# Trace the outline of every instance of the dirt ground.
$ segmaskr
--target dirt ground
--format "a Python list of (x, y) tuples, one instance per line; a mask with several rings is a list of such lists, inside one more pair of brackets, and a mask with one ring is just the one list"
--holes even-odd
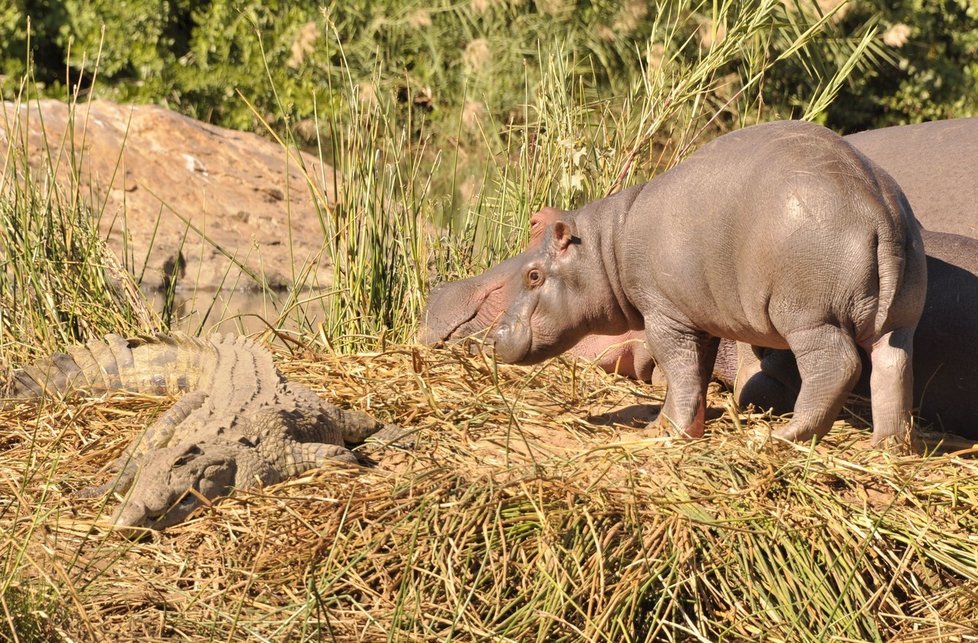
[(178, 275), (181, 290), (255, 289), (257, 279), (274, 286), (288, 286), (303, 266), (312, 265), (310, 286), (327, 287), (331, 280), (330, 268), (322, 253), (323, 229), (320, 219), (335, 200), (333, 171), (316, 158), (257, 135), (209, 125), (156, 106), (116, 104), (100, 100), (71, 106), (53, 99), (26, 104), (3, 103), (0, 119), (0, 167), (12, 168), (9, 158), (27, 159), (35, 182), (53, 177), (68, 203), (77, 199), (95, 209), (110, 246), (148, 290), (161, 287), (167, 274)]

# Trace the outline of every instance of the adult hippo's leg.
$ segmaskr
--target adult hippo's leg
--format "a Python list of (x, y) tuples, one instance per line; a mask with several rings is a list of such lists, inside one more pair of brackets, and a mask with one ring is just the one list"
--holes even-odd
[(801, 378), (801, 385), (793, 416), (786, 426), (774, 432), (776, 437), (794, 441), (808, 441), (815, 437), (820, 438), (825, 435), (840, 412), (849, 393), (858, 382), (861, 370), (861, 363), (856, 345), (852, 337), (841, 329), (830, 325), (823, 325), (813, 328), (799, 330), (786, 334), (786, 339), (796, 360)]
[(763, 410), (770, 410), (776, 415), (791, 413), (794, 409), (801, 382), (794, 356), (789, 350), (767, 349), (758, 349), (746, 344), (737, 342), (736, 347), (737, 367), (735, 379), (730, 386), (737, 404), (742, 408), (751, 405)]

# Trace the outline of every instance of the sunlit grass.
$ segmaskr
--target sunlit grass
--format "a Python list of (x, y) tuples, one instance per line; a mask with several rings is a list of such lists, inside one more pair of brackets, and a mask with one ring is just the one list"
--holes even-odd
[[(727, 396), (710, 396), (724, 412), (705, 440), (682, 442), (653, 437), (624, 420), (607, 427), (608, 414), (625, 405), (657, 403), (659, 393), (563, 360), (524, 371), (452, 351), (437, 353), (410, 344), (428, 288), (437, 281), (468, 275), (524, 247), (529, 213), (544, 205), (572, 208), (653, 176), (719, 133), (781, 115), (816, 118), (872, 45), (866, 31), (819, 60), (813, 46), (832, 18), (803, 3), (675, 0), (658, 4), (646, 47), (584, 56), (573, 43), (589, 33), (539, 39), (534, 66), (513, 74), (487, 62), (491, 74), (471, 81), (459, 112), (436, 118), (413, 100), (369, 88), (349, 67), (329, 76), (327, 91), (343, 108), (323, 105), (314, 128), (317, 154), (336, 169), (334, 183), (307, 170), (305, 183), (288, 187), (313, 193), (334, 281), (314, 284), (308, 265), (294, 264), (294, 286), (265, 316), (269, 327), (315, 344), (313, 353), (280, 354), (281, 369), (333, 401), (369, 411), (417, 431), (414, 450), (376, 452), (377, 468), (326, 471), (230, 498), (154, 540), (134, 544), (91, 527), (108, 500), (88, 501), (70, 497), (171, 401), (143, 396), (6, 404), (0, 412), (0, 555), (0, 636), (14, 640), (122, 638), (301, 640), (927, 640), (971, 632), (978, 625), (975, 466), (961, 458), (893, 458), (864, 448), (861, 430), (840, 422), (819, 448), (763, 445), (747, 438), (776, 420), (734, 411)], [(6, 364), (108, 331), (135, 333), (164, 325), (144, 302), (132, 276), (143, 268), (129, 256), (120, 267), (99, 237), (98, 204), (86, 208), (74, 191), (54, 189), (56, 168), (32, 168), (13, 146), (0, 182), (0, 352)], [(763, 98), (766, 74), (789, 62), (818, 77), (818, 92), (774, 104)], [(521, 95), (522, 104), (508, 112), (477, 107), (504, 93)], [(345, 43), (337, 26), (323, 36), (338, 53), (365, 43)], [(627, 72), (607, 83), (616, 56), (633, 56)], [(224, 311), (215, 299), (198, 304), (216, 318)], [(374, 89), (390, 76), (378, 67)]]
[(162, 402), (142, 395), (0, 408), (5, 440), (0, 476), (17, 484), (0, 513), (5, 614), (31, 615), (21, 626), (78, 639), (148, 637), (375, 640), (641, 641), (646, 640), (924, 640), (968, 634), (978, 623), (974, 597), (978, 589), (978, 487), (973, 460), (945, 456), (895, 457), (868, 448), (869, 435), (853, 415), (838, 423), (818, 448), (762, 441), (777, 418), (734, 411), (728, 394), (711, 393), (710, 404), (721, 412), (701, 441), (665, 439), (614, 413), (623, 406), (659, 404), (660, 393), (570, 361), (556, 361), (531, 369), (499, 366), (463, 353), (392, 344), (385, 353), (346, 355), (331, 353), (281, 358), (283, 371), (336, 403), (365, 409), (414, 429), (415, 448), (370, 452), (376, 467), (326, 469), (264, 489), (238, 493), (159, 537), (137, 544), (90, 527), (107, 501), (71, 498), (67, 490), (90, 484), (98, 469), (140, 431)]

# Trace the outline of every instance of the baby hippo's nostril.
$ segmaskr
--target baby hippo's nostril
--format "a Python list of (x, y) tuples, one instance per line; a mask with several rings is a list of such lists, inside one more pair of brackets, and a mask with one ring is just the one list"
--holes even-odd
[(487, 338), (487, 343), (491, 345), (504, 342), (512, 335), (512, 326), (508, 323), (501, 323), (496, 326), (491, 334)]

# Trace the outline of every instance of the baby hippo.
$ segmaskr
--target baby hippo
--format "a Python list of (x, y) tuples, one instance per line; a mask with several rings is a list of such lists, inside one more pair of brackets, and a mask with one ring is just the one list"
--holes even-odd
[(511, 304), (489, 333), (499, 360), (528, 365), (562, 353), (593, 332), (611, 335), (644, 328), (650, 353), (664, 373), (668, 388), (660, 419), (666, 428), (690, 436), (702, 436), (708, 384), (721, 337), (774, 349), (791, 349), (802, 380), (793, 418), (777, 433), (780, 438), (805, 441), (825, 435), (861, 373), (859, 346), (870, 356), (874, 444), (910, 438), (912, 338), (924, 303), (926, 267), (920, 232), (906, 198), (891, 177), (833, 132), (808, 122), (780, 122), (754, 126), (720, 137), (652, 181), (562, 215), (546, 227), (541, 244), (493, 268), (506, 274), (497, 281), (502, 299)]

